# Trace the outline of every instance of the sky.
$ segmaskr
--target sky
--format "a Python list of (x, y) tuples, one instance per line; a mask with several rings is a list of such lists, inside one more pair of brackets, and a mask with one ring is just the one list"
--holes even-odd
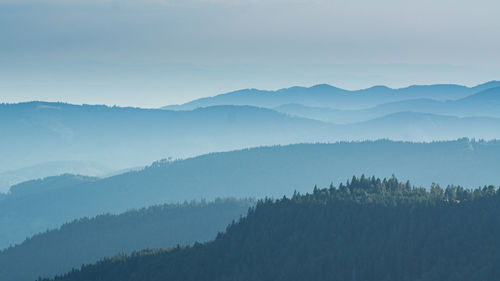
[(325, 83), (349, 89), (356, 89), (379, 85), (402, 87), (414, 84), (455, 83), (471, 86), (493, 80), (500, 80), (500, 22), (497, 18), (500, 10), (500, 1), (492, 0), (465, 1), (461, 0), (378, 0), (128, 0), (0, 0), (0, 102), (13, 102), (37, 100), (147, 107), (159, 107), (243, 88), (278, 89), (297, 85), (308, 86)]

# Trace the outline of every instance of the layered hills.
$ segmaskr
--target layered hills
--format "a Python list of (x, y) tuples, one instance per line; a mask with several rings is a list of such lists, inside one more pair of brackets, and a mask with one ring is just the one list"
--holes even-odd
[(494, 81), (473, 87), (446, 85), (412, 86), (396, 90), (381, 86), (355, 91), (344, 90), (327, 85), (318, 85), (310, 88), (294, 87), (275, 91), (243, 90), (194, 101), (181, 106), (169, 106), (169, 110), (113, 107), (96, 105), (76, 105), (48, 102), (34, 102), (0, 105), (0, 129), (2, 133), (0, 144), (4, 148), (0, 162), (0, 192), (6, 192), (9, 186), (27, 180), (67, 173), (101, 176), (117, 171), (147, 165), (160, 158), (185, 158), (216, 151), (227, 151), (249, 147), (303, 143), (374, 140), (384, 138), (395, 140), (418, 141), (448, 140), (464, 137), (480, 139), (500, 138), (499, 82)]
[(424, 85), (415, 85), (404, 88), (394, 89), (384, 86), (377, 86), (365, 89), (357, 90), (348, 90), (342, 89), (326, 84), (317, 85), (310, 87), (296, 87), (286, 88), (274, 91), (266, 91), (255, 89), (245, 89), (218, 95), (217, 96), (198, 99), (181, 105), (173, 105), (164, 107), (165, 109), (178, 110), (190, 110), (201, 107), (232, 104), (233, 105), (250, 105), (260, 107), (273, 108), (281, 105), (293, 103), (300, 104), (311, 107), (329, 107), (339, 109), (361, 109), (392, 102), (416, 99), (431, 99), (439, 101), (456, 100), (463, 98), (481, 91), (497, 87), (500, 87), (500, 81), (493, 81), (472, 87), (450, 84)]
[(393, 174), (409, 179), (417, 185), (428, 186), (433, 182), (442, 182), (471, 186), (500, 182), (500, 176), (497, 172), (497, 165), (500, 158), (500, 143), (496, 141), (478, 141), (463, 139), (456, 141), (425, 143), (396, 142), (390, 141), (345, 142), (332, 144), (305, 144), (265, 147), (220, 153), (213, 153), (183, 160), (157, 162), (140, 171), (133, 171), (103, 179), (68, 175), (27, 182), (13, 187), (12, 192), (0, 198), (0, 244), (2, 248), (21, 243), (25, 238), (48, 229), (56, 228), (66, 222), (85, 216), (93, 216), (105, 213), (120, 213), (129, 209), (147, 207), (155, 204), (174, 203), (193, 200), (234, 197), (239, 198), (280, 198), (284, 195), (290, 195), (295, 190), (303, 193), (315, 185), (323, 186), (344, 181), (354, 174), (377, 174), (389, 177)]

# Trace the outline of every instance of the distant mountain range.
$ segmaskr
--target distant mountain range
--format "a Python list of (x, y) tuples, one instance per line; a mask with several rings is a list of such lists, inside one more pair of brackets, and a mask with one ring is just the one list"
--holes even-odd
[[(60, 103), (36, 102), (0, 105), (0, 130), (4, 133), (0, 139), (0, 145), (5, 148), (0, 159), (0, 191), (6, 191), (9, 185), (26, 180), (65, 173), (71, 173), (101, 176), (117, 170), (146, 165), (160, 158), (184, 158), (216, 151), (227, 151), (255, 146), (299, 143), (373, 140), (384, 138), (396, 140), (419, 141), (447, 140), (465, 137), (480, 139), (500, 138), (500, 86), (500, 82), (493, 81), (476, 87), (450, 85), (413, 86), (401, 89), (392, 89), (380, 86), (358, 91), (347, 91), (327, 85), (320, 85), (309, 88), (297, 87), (274, 91), (244, 90), (199, 100), (180, 106), (168, 107), (182, 111), (65, 104)], [(49, 163), (93, 163), (93, 165), (72, 169), (64, 165), (53, 165)]]
[(330, 131), (331, 124), (295, 117), (290, 117), (272, 110), (246, 106), (222, 106), (202, 108), (187, 112), (99, 106), (81, 106), (58, 103), (33, 102), (28, 103), (0, 105), (0, 130), (2, 134), (0, 141), (0, 147), (5, 148), (0, 159), (0, 172), (16, 170), (46, 162), (70, 161), (75, 162), (92, 162), (108, 168), (102, 174), (106, 173), (110, 170), (119, 170), (148, 164), (158, 159), (170, 157), (176, 158), (192, 156), (215, 151), (223, 151), (244, 148), (253, 146), (334, 140), (338, 138)]
[(410, 179), (414, 184), (427, 186), (434, 182), (445, 182), (473, 187), (489, 183), (500, 182), (500, 175), (497, 170), (500, 157), (500, 141), (485, 142), (462, 139), (457, 141), (426, 143), (418, 143), (383, 141), (367, 142), (346, 142), (334, 144), (306, 144), (266, 147), (219, 153), (213, 153), (183, 160), (157, 162), (141, 171), (134, 171), (103, 179), (88, 177), (68, 175), (27, 182), (12, 187), (10, 193), (0, 197), (0, 249), (22, 242), (25, 238), (46, 230), (58, 227), (64, 223), (85, 216), (93, 216), (105, 213), (120, 213), (132, 208), (141, 208), (155, 204), (174, 203), (204, 198), (208, 200), (227, 197), (246, 198), (281, 197), (294, 191), (305, 191), (315, 185), (322, 187), (349, 179), (353, 174), (380, 175), (389, 177), (393, 174)]
[(83, 264), (93, 263), (105, 257), (121, 254), (130, 254), (135, 251), (151, 248), (169, 248), (178, 245), (188, 245), (198, 242), (204, 242), (214, 239), (218, 233), (224, 231), (227, 225), (245, 215), (250, 207), (254, 206), (254, 200), (219, 199), (213, 202), (194, 202), (179, 204), (154, 206), (144, 209), (129, 211), (119, 215), (103, 215), (93, 218), (84, 218), (65, 224), (59, 228), (42, 233), (28, 239), (18, 246), (6, 249), (0, 252), (0, 280), (31, 281), (35, 280), (39, 277), (49, 277), (67, 272), (74, 268), (78, 268)]
[(490, 88), (500, 87), (500, 81), (492, 81), (473, 87), (468, 87), (452, 84), (424, 85), (416, 85), (404, 88), (394, 89), (383, 86), (377, 86), (366, 89), (350, 91), (334, 87), (326, 84), (318, 85), (309, 88), (301, 87), (294, 87), (282, 89), (275, 91), (266, 91), (254, 89), (246, 89), (223, 94), (212, 97), (202, 98), (180, 105), (174, 105), (163, 107), (164, 109), (177, 110), (191, 110), (200, 107), (205, 107), (217, 105), (248, 105), (269, 108), (273, 108), (287, 104), (300, 104), (309, 107), (327, 107), (348, 110), (368, 108), (387, 103), (398, 101), (417, 99), (431, 99), (439, 101), (453, 100), (457, 100)]
[(430, 99), (412, 99), (388, 103), (369, 108), (356, 110), (341, 110), (325, 107), (310, 107), (300, 104), (285, 104), (274, 108), (275, 110), (292, 115), (329, 122), (340, 124), (361, 122), (400, 112), (408, 111), (439, 115), (447, 115), (459, 117), (500, 117), (500, 87), (491, 88), (458, 100), (441, 101)]

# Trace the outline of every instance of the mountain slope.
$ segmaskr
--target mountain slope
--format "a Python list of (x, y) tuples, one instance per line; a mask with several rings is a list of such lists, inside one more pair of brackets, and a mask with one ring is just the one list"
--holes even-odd
[(32, 281), (40, 276), (49, 277), (66, 272), (74, 268), (78, 268), (83, 264), (93, 263), (106, 256), (113, 256), (120, 253), (129, 254), (133, 251), (149, 248), (168, 248), (177, 245), (187, 245), (197, 242), (203, 242), (214, 239), (217, 233), (223, 231), (228, 224), (246, 214), (248, 208), (255, 204), (252, 200), (228, 200), (217, 200), (211, 203), (188, 203), (173, 205), (162, 205), (139, 210), (131, 211), (118, 215), (103, 215), (90, 219), (86, 218), (65, 224), (59, 229), (49, 231), (34, 236), (15, 247), (0, 251), (0, 280)]
[(65, 175), (47, 177), (42, 179), (32, 180), (20, 183), (15, 185), (10, 188), (9, 196), (8, 197), (12, 199), (18, 198), (27, 197), (34, 195), (46, 193), (52, 191), (57, 191), (69, 187), (82, 185), (87, 183), (91, 183), (96, 181), (99, 179), (94, 177), (81, 176), (69, 174), (63, 174)]
[(483, 116), (500, 116), (500, 87), (496, 87), (479, 92), (475, 94), (459, 100), (455, 102), (460, 109), (465, 112), (480, 111), (480, 113), (476, 113), (477, 115), (481, 114)]
[[(0, 104), (0, 131), (4, 132), (0, 141), (0, 146), (10, 148), (2, 152), (0, 163), (0, 172), (12, 170), (50, 161), (78, 161), (95, 162), (115, 170), (144, 165), (164, 157), (187, 157), (215, 151), (231, 150), (253, 146), (324, 140), (333, 138), (328, 129), (331, 125), (320, 122), (287, 116), (271, 110), (245, 106), (220, 106), (185, 112), (83, 105), (83, 106), (55, 103), (32, 102), (19, 104)], [(23, 157), (18, 157), (22, 151)]]
[(483, 139), (498, 139), (500, 130), (500, 119), (488, 117), (461, 117), (447, 116), (414, 112), (400, 112), (367, 121), (344, 126), (341, 130), (347, 135), (360, 134), (360, 139), (364, 135), (368, 140), (370, 137), (385, 138), (393, 140), (432, 141), (437, 139), (440, 140), (455, 139), (463, 137), (474, 138), (478, 136)]
[(439, 115), (449, 115), (459, 117), (500, 117), (500, 86), (482, 91), (462, 99), (451, 101), (441, 101), (430, 99), (412, 99), (382, 104), (371, 108), (356, 110), (343, 110), (321, 107), (322, 108), (309, 107), (297, 104), (290, 104), (278, 106), (274, 109), (280, 112), (296, 116), (318, 120), (340, 124), (366, 121), (388, 115), (408, 111)]
[[(119, 170), (145, 165), (159, 158), (183, 158), (215, 151), (225, 151), (255, 146), (299, 143), (368, 140), (391, 138), (398, 140), (439, 140), (469, 137), (481, 139), (500, 138), (499, 119), (450, 119), (443, 115), (474, 116), (489, 114), (500, 117), (499, 107), (489, 99), (472, 98), (463, 100), (443, 102), (422, 99), (384, 105), (361, 111), (342, 111), (325, 108), (311, 108), (300, 105), (291, 106), (292, 110), (277, 109), (292, 114), (300, 110), (305, 118), (288, 115), (269, 109), (250, 106), (239, 106), (225, 105), (200, 108), (190, 111), (172, 111), (156, 109), (144, 109), (34, 102), (30, 103), (0, 105), (1, 130), (4, 134), (0, 141), (0, 146), (10, 148), (3, 151), (0, 160), (0, 175), (6, 175), (0, 181), (10, 181), (7, 171), (20, 170), (26, 172), (18, 177), (30, 178), (28, 174), (44, 176), (41, 165), (38, 169), (21, 169), (44, 162), (54, 162), (95, 163), (95, 167), (104, 167), (108, 170)], [(384, 116), (407, 111), (435, 114), (426, 124), (419, 116), (401, 115), (400, 127), (391, 130), (393, 124)], [(371, 124), (377, 126), (367, 131), (355, 129), (364, 127), (355, 121), (368, 122), (375, 118), (380, 119)], [(397, 131), (406, 127), (414, 127), (418, 134), (397, 135)], [(317, 88), (311, 97), (323, 95), (323, 88), (332, 88), (324, 85)], [(342, 126), (307, 118), (313, 118), (351, 124)], [(300, 89), (287, 89), (289, 96), (300, 95)], [(485, 92), (494, 99), (498, 90), (490, 89)], [(83, 168), (67, 171), (82, 175), (87, 169)], [(436, 131), (435, 125), (437, 118), (442, 126)], [(344, 97), (352, 94), (338, 93)], [(102, 171), (99, 175), (107, 173)]]
[(275, 107), (274, 110), (294, 116), (302, 117), (317, 120), (339, 124), (350, 124), (368, 121), (374, 119), (397, 113), (411, 111), (421, 113), (435, 113), (439, 114), (444, 112), (448, 112), (445, 105), (449, 103), (428, 99), (412, 99), (410, 100), (406, 100), (382, 104), (371, 108), (356, 110), (341, 110), (325, 107), (309, 107), (298, 104), (288, 104)]
[(146, 207), (154, 204), (173, 203), (202, 198), (210, 199), (232, 197), (241, 198), (254, 197), (259, 198), (270, 197), (279, 198), (296, 190), (303, 192), (316, 184), (322, 186), (343, 181), (353, 174), (376, 174), (388, 176), (395, 174), (409, 179), (417, 185), (429, 185), (434, 181), (473, 186), (500, 182), (500, 175), (497, 170), (500, 153), (500, 141), (485, 142), (462, 139), (458, 141), (427, 143), (411, 143), (386, 141), (350, 142), (331, 144), (305, 144), (256, 148), (230, 152), (209, 154), (183, 160), (158, 162), (143, 170), (130, 172), (84, 184), (69, 184), (65, 178), (60, 178), (62, 188), (49, 190), (39, 188), (44, 192), (32, 193), (23, 197), (7, 195), (0, 199), (0, 248), (22, 242), (25, 238), (50, 228), (55, 228), (66, 222), (85, 216), (93, 216), (104, 213), (119, 213), (132, 208)]
[(53, 162), (46, 162), (31, 166), (15, 170), (11, 170), (4, 172), (0, 172), (0, 193), (8, 191), (11, 186), (27, 181), (56, 175), (69, 174), (81, 174), (89, 176), (104, 176), (115, 171), (109, 168), (94, 162), (68, 161), (57, 161)]
[(311, 107), (329, 107), (337, 109), (359, 109), (371, 107), (381, 104), (397, 101), (413, 99), (430, 99), (442, 101), (449, 100), (456, 100), (486, 89), (500, 86), (500, 82), (496, 81), (492, 81), (487, 83), (473, 87), (468, 87), (457, 85), (416, 85), (404, 88), (397, 89), (393, 89), (383, 86), (378, 86), (366, 89), (352, 91), (341, 89), (328, 85), (317, 85), (309, 88), (301, 87), (295, 87), (282, 89), (275, 91), (265, 91), (254, 89), (247, 89), (223, 94), (212, 97), (199, 99), (180, 105), (165, 106), (164, 109), (176, 110), (191, 110), (195, 108), (219, 105), (247, 105), (270, 108), (292, 103), (300, 104)]
[(383, 280), (434, 281), (497, 280), (500, 273), (498, 266), (500, 259), (500, 216), (500, 192), (493, 186), (475, 190), (451, 187), (444, 190), (434, 185), (427, 193), (424, 188), (416, 189), (393, 178), (386, 180), (362, 177), (338, 188), (315, 189), (313, 194), (295, 195), (290, 199), (284, 198), (275, 202), (269, 200), (261, 202), (244, 218), (229, 227), (226, 233), (219, 235), (215, 241), (186, 248), (176, 248), (169, 251), (152, 251), (139, 253), (129, 257), (119, 257), (105, 260), (95, 265), (85, 266), (79, 271), (74, 271), (55, 279), (59, 281), (94, 280), (120, 281), (193, 280), (219, 281), (232, 280), (274, 280), (359, 280), (376, 281)]

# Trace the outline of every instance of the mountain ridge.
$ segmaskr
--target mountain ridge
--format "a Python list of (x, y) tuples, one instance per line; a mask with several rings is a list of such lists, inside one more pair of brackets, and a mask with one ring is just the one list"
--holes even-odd
[[(313, 106), (319, 106), (323, 103), (328, 103), (332, 107), (338, 109), (348, 109), (343, 107), (350, 107), (353, 109), (360, 106), (367, 107), (398, 100), (416, 98), (431, 98), (444, 101), (450, 99), (459, 99), (478, 91), (494, 87), (500, 87), (500, 81), (491, 81), (471, 87), (453, 84), (413, 85), (401, 88), (390, 88), (386, 86), (376, 86), (364, 89), (356, 90), (345, 90), (326, 84), (320, 84), (309, 87), (301, 87), (299, 86), (279, 89), (274, 91), (268, 90), (244, 89), (203, 98), (198, 99), (182, 104), (165, 106), (161, 109), (182, 110), (188, 110), (204, 106), (220, 104), (242, 104), (266, 107), (270, 108), (289, 103), (294, 103), (299, 102), (296, 100), (276, 101), (276, 95), (294, 97), (303, 96), (305, 100), (304, 105)], [(345, 100), (346, 95), (341, 96), (342, 98), (336, 101), (340, 104), (336, 107), (328, 99), (321, 102), (308, 99), (308, 94), (319, 94), (327, 94), (331, 99), (334, 94), (349, 93), (348, 98), (353, 98), (353, 101)], [(257, 100), (248, 99), (238, 101), (237, 98), (245, 98), (247, 95), (249, 99), (253, 96), (258, 96)], [(371, 99), (368, 103), (358, 98), (363, 95)], [(381, 95), (374, 100), (370, 93)], [(266, 96), (269, 101), (261, 100)], [(359, 102), (356, 107), (354, 101)]]
[(500, 156), (500, 141), (478, 141), (462, 139), (457, 141), (422, 143), (399, 142), (386, 140), (357, 142), (340, 142), (332, 144), (303, 144), (263, 147), (227, 152), (212, 153), (182, 160), (157, 162), (140, 171), (133, 171), (88, 183), (75, 183), (62, 177), (54, 178), (62, 188), (54, 189), (42, 187), (29, 189), (39, 191), (20, 197), (4, 195), (0, 198), (0, 228), (5, 230), (0, 233), (0, 248), (22, 242), (25, 238), (48, 228), (55, 228), (68, 221), (85, 216), (93, 216), (104, 213), (120, 213), (132, 208), (140, 208), (156, 204), (181, 202), (185, 200), (235, 197), (240, 198), (262, 198), (266, 196), (276, 198), (291, 194), (295, 190), (301, 192), (315, 185), (323, 186), (345, 180), (353, 174), (377, 174), (387, 176), (394, 174), (407, 178), (418, 185), (429, 185), (435, 181), (472, 186), (500, 181), (500, 177), (495, 168)]
[[(387, 138), (396, 140), (425, 141), (457, 139), (464, 137), (486, 139), (500, 138), (500, 122), (487, 117), (500, 118), (500, 106), (483, 99), (480, 91), (477, 96), (455, 101), (435, 101), (428, 99), (408, 100), (385, 104), (359, 111), (332, 110), (322, 103), (321, 108), (308, 108), (303, 105), (290, 105), (273, 108), (258, 107), (249, 105), (221, 105), (197, 108), (189, 111), (180, 111), (83, 105), (74, 105), (62, 103), (35, 102), (19, 104), (0, 104), (0, 119), (7, 121), (0, 123), (0, 130), (5, 133), (0, 140), (0, 146), (11, 148), (5, 151), (0, 161), (0, 174), (6, 175), (2, 191), (6, 191), (11, 182), (15, 183), (25, 180), (68, 172), (84, 174), (87, 168), (63, 170), (53, 166), (53, 173), (21, 169), (45, 162), (77, 162), (94, 163), (94, 175), (99, 176), (113, 171), (146, 165), (160, 158), (184, 158), (216, 151), (229, 151), (250, 147), (306, 143), (369, 140)], [(443, 115), (427, 119), (427, 123), (421, 119), (402, 118), (395, 127), (385, 116), (406, 111)], [(18, 178), (13, 182), (4, 172), (18, 170), (27, 173), (24, 178), (18, 174), (12, 176)], [(470, 117), (452, 119), (445, 116)], [(486, 94), (497, 91), (492, 87)], [(370, 128), (370, 121), (378, 128)], [(32, 149), (36, 147), (44, 147), (44, 149)], [(470, 98), (479, 101), (469, 102)], [(471, 117), (484, 117), (485, 120)], [(409, 132), (410, 126), (415, 131)], [(17, 157), (22, 152), (24, 157)], [(494, 99), (497, 95), (490, 94)]]
[(328, 107), (310, 107), (296, 103), (285, 104), (274, 108), (275, 110), (292, 115), (338, 124), (348, 124), (366, 121), (399, 112), (410, 111), (439, 115), (447, 115), (459, 117), (500, 117), (500, 87), (494, 87), (457, 100), (439, 101), (427, 98), (411, 99), (391, 102), (382, 104), (369, 108), (357, 110), (341, 110)]

